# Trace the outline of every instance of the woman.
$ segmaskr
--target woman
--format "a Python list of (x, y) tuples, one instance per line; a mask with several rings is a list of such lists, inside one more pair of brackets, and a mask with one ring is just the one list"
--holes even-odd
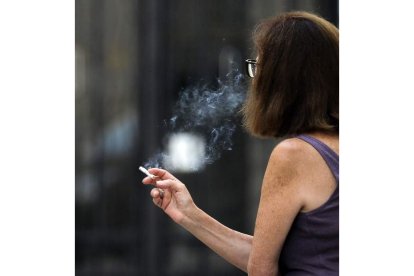
[(230, 229), (205, 213), (195, 205), (185, 185), (165, 170), (155, 168), (148, 170), (159, 178), (155, 181), (147, 176), (142, 183), (156, 185), (151, 194), (154, 203), (175, 221), (229, 262), (251, 275), (338, 275), (339, 259), (339, 76), (339, 34), (336, 27), (318, 16), (304, 12), (290, 12), (265, 21), (259, 25), (255, 32), (254, 39), (257, 51), (257, 60), (247, 60), (249, 76), (253, 77), (251, 90), (243, 108), (245, 127), (254, 135), (265, 137), (285, 137), (283, 141), (276, 146), (271, 154), (264, 177), (253, 237)]

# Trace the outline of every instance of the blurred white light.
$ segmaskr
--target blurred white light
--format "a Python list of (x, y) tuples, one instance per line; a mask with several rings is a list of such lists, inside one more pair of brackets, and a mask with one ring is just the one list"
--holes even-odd
[(169, 139), (168, 144), (168, 153), (165, 162), (167, 169), (178, 172), (192, 172), (201, 169), (204, 164), (205, 156), (205, 141), (201, 136), (190, 133), (184, 133), (180, 133), (172, 134)]

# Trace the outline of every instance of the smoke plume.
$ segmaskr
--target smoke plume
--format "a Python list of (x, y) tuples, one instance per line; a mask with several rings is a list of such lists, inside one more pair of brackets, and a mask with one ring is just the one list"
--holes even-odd
[[(232, 137), (236, 129), (236, 120), (241, 106), (245, 99), (246, 93), (246, 87), (243, 75), (236, 70), (227, 75), (225, 80), (218, 79), (216, 84), (213, 88), (207, 84), (201, 84), (185, 88), (180, 92), (178, 100), (173, 108), (172, 117), (168, 120), (164, 120), (168, 135), (173, 135), (177, 133), (192, 133), (203, 139), (205, 144), (204, 155), (198, 164), (192, 169), (197, 170), (207, 165), (212, 163), (221, 157), (222, 150), (232, 150)], [(161, 167), (168, 168), (169, 153), (165, 151), (161, 151), (150, 158), (145, 165), (147, 167)]]

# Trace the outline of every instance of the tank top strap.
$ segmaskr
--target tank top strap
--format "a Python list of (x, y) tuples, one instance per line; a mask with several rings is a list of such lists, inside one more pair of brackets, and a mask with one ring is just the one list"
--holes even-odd
[(339, 155), (330, 148), (324, 143), (317, 139), (311, 136), (302, 134), (297, 136), (296, 137), (310, 144), (311, 145), (318, 151), (325, 161), (333, 174), (338, 184), (339, 182)]

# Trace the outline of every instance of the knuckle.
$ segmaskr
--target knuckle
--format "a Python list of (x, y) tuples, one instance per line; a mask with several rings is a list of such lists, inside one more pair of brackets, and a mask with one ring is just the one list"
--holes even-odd
[(186, 185), (181, 182), (178, 182), (177, 185), (177, 187), (181, 189), (185, 189), (186, 186), (184, 186)]

